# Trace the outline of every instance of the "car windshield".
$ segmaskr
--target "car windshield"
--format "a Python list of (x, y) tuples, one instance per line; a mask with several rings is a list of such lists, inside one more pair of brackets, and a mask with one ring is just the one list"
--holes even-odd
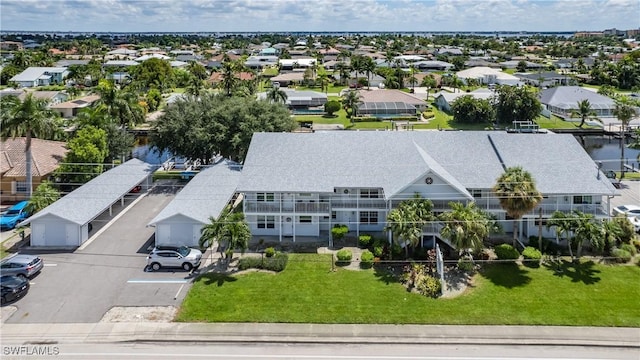
[(17, 215), (20, 213), (20, 210), (16, 209), (11, 209), (7, 211), (4, 215), (10, 216)]
[(11, 276), (2, 276), (0, 279), (0, 283), (4, 286), (9, 286), (22, 284), (23, 280), (17, 277)]
[(183, 255), (181, 256), (186, 257), (190, 252), (190, 248), (189, 248), (186, 246), (181, 246), (181, 247), (177, 249), (180, 255)]

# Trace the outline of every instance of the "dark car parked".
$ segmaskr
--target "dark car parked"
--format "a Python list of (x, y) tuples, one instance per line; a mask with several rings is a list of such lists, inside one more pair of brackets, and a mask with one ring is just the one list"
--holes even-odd
[(26, 295), (28, 291), (30, 286), (29, 282), (26, 278), (15, 276), (9, 275), (0, 276), (1, 298), (1, 303), (3, 304), (14, 301)]

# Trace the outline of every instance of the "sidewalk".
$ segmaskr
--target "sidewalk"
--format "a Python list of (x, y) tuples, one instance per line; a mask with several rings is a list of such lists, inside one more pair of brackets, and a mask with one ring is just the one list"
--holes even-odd
[(640, 328), (617, 328), (518, 326), (463, 326), (441, 325), (373, 325), (347, 324), (343, 325), (301, 324), (210, 323), (139, 323), (54, 324), (2, 324), (2, 340), (4, 344), (33, 343), (101, 343), (124, 342), (197, 342), (319, 343), (432, 344), (483, 344), (506, 345), (538, 345), (624, 347), (640, 349)]

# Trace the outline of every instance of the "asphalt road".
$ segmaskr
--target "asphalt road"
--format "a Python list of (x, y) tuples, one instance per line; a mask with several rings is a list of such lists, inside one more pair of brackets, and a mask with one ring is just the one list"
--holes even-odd
[(146, 272), (146, 257), (155, 230), (145, 225), (175, 197), (173, 192), (156, 190), (145, 196), (85, 247), (72, 252), (61, 252), (37, 253), (45, 260), (45, 267), (41, 273), (32, 279), (29, 294), (12, 305), (17, 307), (17, 311), (6, 321), (10, 323), (97, 323), (112, 306), (156, 306), (179, 305), (188, 290), (191, 278), (188, 273), (181, 271)]
[[(91, 344), (61, 344), (29, 346), (25, 351), (47, 351), (57, 359), (179, 359), (186, 358), (209, 359), (235, 359), (239, 360), (260, 359), (292, 360), (290, 359), (339, 360), (432, 360), (436, 359), (475, 360), (499, 359), (504, 360), (555, 359), (638, 359), (638, 349), (618, 348), (605, 348), (593, 346), (572, 347), (568, 346), (537, 346), (533, 345), (517, 346), (442, 344), (417, 345), (397, 344), (295, 344), (205, 343), (136, 343)], [(3, 345), (3, 358), (12, 359), (6, 352), (19, 351), (17, 347)]]

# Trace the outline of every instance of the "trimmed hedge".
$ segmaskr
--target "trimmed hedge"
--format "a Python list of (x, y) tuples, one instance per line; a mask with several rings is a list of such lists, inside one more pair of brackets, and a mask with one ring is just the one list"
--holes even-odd
[(499, 260), (513, 260), (518, 259), (520, 255), (517, 249), (515, 249), (512, 245), (506, 244), (502, 244), (497, 246), (496, 246), (494, 250)]
[(533, 247), (528, 246), (523, 250), (522, 255), (525, 259), (532, 260), (539, 260), (543, 257), (542, 256), (541, 252), (537, 249)]
[(364, 248), (368, 248), (369, 246), (372, 242), (372, 236), (368, 234), (363, 234), (359, 236), (359, 247)]
[(238, 267), (239, 270), (244, 270), (252, 268), (259, 269), (268, 270), (276, 272), (280, 272), (284, 270), (288, 262), (288, 255), (284, 253), (278, 253), (271, 257), (244, 257), (239, 260)]
[(264, 253), (267, 258), (269, 258), (273, 257), (276, 253), (275, 249), (273, 247), (269, 247), (265, 249)]
[(361, 255), (360, 260), (360, 267), (363, 268), (369, 268), (373, 265), (374, 257), (373, 253), (372, 252), (368, 250), (364, 250)]
[(340, 249), (336, 254), (336, 256), (339, 262), (350, 262), (352, 258), (352, 253), (350, 250), (346, 249)]

